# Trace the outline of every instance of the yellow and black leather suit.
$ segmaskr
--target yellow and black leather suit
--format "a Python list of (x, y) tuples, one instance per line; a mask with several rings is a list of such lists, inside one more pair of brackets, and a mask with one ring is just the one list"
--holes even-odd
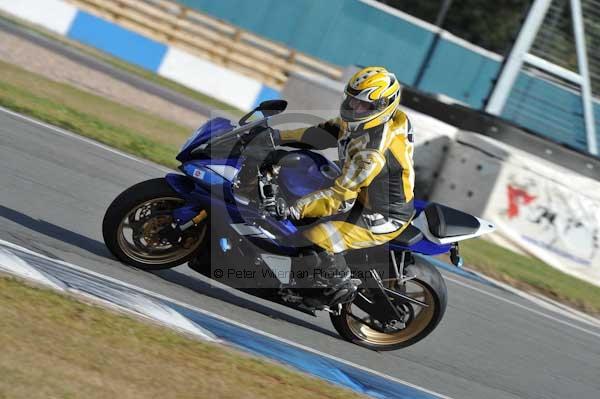
[[(310, 241), (330, 253), (339, 253), (347, 250), (371, 247), (390, 241), (400, 234), (413, 215), (413, 198), (414, 180), (413, 157), (414, 146), (411, 125), (405, 113), (398, 109), (387, 122), (370, 129), (352, 132), (345, 128), (345, 122), (337, 118), (311, 128), (281, 131), (282, 144), (301, 143), (317, 149), (332, 147), (337, 143), (340, 165), (343, 171), (331, 187), (316, 191), (301, 198), (289, 208), (293, 218), (338, 216), (328, 221), (318, 224), (303, 233)], [(345, 217), (353, 207), (362, 209), (360, 217), (349, 218)]]

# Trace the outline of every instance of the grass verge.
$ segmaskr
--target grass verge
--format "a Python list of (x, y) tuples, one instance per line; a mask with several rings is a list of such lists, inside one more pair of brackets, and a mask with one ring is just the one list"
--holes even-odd
[(499, 246), (481, 239), (465, 241), (461, 246), (461, 252), (468, 267), (498, 280), (526, 291), (533, 291), (558, 301), (572, 306), (592, 315), (600, 316), (600, 288), (594, 285), (564, 273), (546, 264), (538, 259), (518, 254)]
[(0, 398), (24, 398), (134, 398), (160, 397), (181, 398), (361, 398), (358, 394), (268, 361), (262, 360), (222, 346), (198, 341), (159, 326), (142, 322), (131, 317), (106, 310), (45, 289), (31, 287), (14, 279), (0, 276), (0, 341), (2, 348), (0, 359)]
[[(178, 147), (190, 133), (188, 129), (145, 112), (126, 107), (106, 99), (77, 89), (65, 84), (55, 82), (17, 67), (0, 61), (0, 105), (64, 128), (130, 153), (170, 167), (176, 166), (175, 156)], [(600, 315), (600, 288), (560, 272), (538, 260), (516, 254), (494, 244), (479, 240), (470, 240), (463, 245), (463, 253), (468, 264), (485, 274), (518, 287), (535, 291), (595, 315)]]
[(230, 105), (222, 102), (210, 96), (197, 91), (149, 71), (130, 63), (121, 60), (101, 51), (91, 47), (57, 34), (39, 26), (12, 16), (0, 11), (0, 18), (8, 22), (34, 32), (42, 36), (74, 48), (83, 53), (94, 57), (107, 63), (108, 64), (142, 78), (179, 93), (215, 109), (223, 110), (232, 115), (240, 117), (247, 113)]
[(62, 83), (56, 82), (27, 71), (19, 67), (0, 61), (0, 105), (5, 107), (77, 133), (114, 147), (170, 167), (177, 165), (174, 158), (178, 147), (190, 133), (190, 129), (160, 118), (149, 113), (122, 105)]

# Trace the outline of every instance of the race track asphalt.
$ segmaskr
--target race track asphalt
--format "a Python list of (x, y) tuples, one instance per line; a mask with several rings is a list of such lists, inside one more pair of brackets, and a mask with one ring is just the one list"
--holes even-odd
[(352, 345), (338, 338), (326, 315), (315, 318), (246, 295), (231, 289), (213, 286), (186, 267), (151, 274), (128, 268), (113, 259), (102, 242), (100, 228), (104, 211), (115, 196), (129, 186), (143, 180), (164, 175), (164, 168), (117, 153), (81, 139), (0, 111), (0, 238), (52, 257), (67, 261), (243, 323), (262, 330), (457, 399), (528, 398), (600, 398), (600, 328), (566, 318), (497, 288), (445, 272), (449, 291), (449, 308), (441, 325), (426, 339), (408, 349), (385, 353), (377, 353)]

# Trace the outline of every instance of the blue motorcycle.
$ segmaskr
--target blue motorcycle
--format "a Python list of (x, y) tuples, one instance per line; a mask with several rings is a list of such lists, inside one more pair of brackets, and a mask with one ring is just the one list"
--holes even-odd
[(313, 299), (317, 290), (298, 283), (302, 276), (293, 275), (291, 259), (300, 255), (296, 239), (314, 220), (293, 221), (280, 218), (273, 210), (318, 189), (329, 187), (340, 172), (339, 167), (317, 152), (309, 149), (282, 148), (277, 146), (278, 131), (269, 125), (272, 117), (284, 111), (288, 103), (282, 100), (265, 101), (241, 119), (237, 125), (224, 118), (214, 118), (205, 123), (188, 139), (177, 156), (182, 174), (174, 173), (134, 185), (119, 195), (110, 205), (103, 220), (103, 236), (108, 249), (123, 263), (144, 270), (166, 269), (186, 263), (199, 273), (239, 289), (313, 315), (318, 311), (327, 311), (336, 330), (348, 341), (375, 350), (394, 350), (414, 344), (432, 332), (443, 318), (447, 303), (447, 289), (441, 274), (424, 255), (450, 254), (451, 261), (459, 267), (462, 263), (458, 247), (459, 241), (483, 235), (495, 229), (491, 223), (455, 209), (438, 204), (415, 201), (416, 214), (411, 223), (396, 239), (385, 245), (347, 252), (345, 256), (353, 275), (360, 284), (351, 302), (329, 306)]

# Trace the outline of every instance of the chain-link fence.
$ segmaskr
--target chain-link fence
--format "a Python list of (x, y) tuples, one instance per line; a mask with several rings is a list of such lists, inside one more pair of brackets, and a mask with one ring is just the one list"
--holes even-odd
[[(532, 54), (575, 72), (578, 70), (571, 12), (570, 0), (553, 0), (545, 19), (530, 51)], [(600, 53), (598, 49), (600, 45), (600, 0), (582, 0), (582, 5), (587, 52), (592, 90), (596, 96), (600, 96)]]
[(509, 51), (513, 40), (518, 32), (528, 8), (532, 0), (392, 0), (376, 0), (382, 3), (407, 13), (428, 22), (440, 26), (445, 30), (473, 44), (502, 55)]
[[(500, 112), (501, 116), (534, 132), (583, 151), (591, 151), (594, 145), (588, 134), (589, 129), (584, 118), (584, 108), (581, 99), (581, 87), (577, 81), (579, 72), (574, 30), (571, 14), (572, 7), (571, 0), (552, 0), (532, 46), (527, 52), (536, 58), (538, 62), (529, 62), (533, 57), (529, 57), (523, 65)], [(532, 5), (534, 0), (444, 0), (425, 2), (414, 0), (377, 0), (381, 2), (428, 21), (437, 23), (441, 28), (473, 43), (506, 57), (512, 48)], [(592, 96), (596, 98), (592, 107), (595, 118), (597, 137), (600, 132), (600, 52), (596, 49), (600, 48), (600, 0), (581, 0)], [(572, 72), (564, 73), (565, 69)]]
[(523, 126), (570, 146), (587, 151), (594, 151), (593, 131), (589, 126), (595, 126), (597, 138), (600, 131), (600, 57), (596, 49), (600, 43), (600, 12), (598, 8), (600, 0), (581, 0), (588, 65), (593, 101), (588, 111), (596, 117), (593, 125), (586, 118), (585, 106), (582, 102), (582, 88), (575, 78), (580, 72), (578, 64), (571, 0), (552, 0), (529, 53), (533, 56), (572, 72), (575, 79), (564, 73), (560, 74), (550, 72), (548, 68), (538, 62), (524, 64), (502, 112), (503, 116)]
[[(440, 23), (442, 28), (472, 43), (502, 55), (506, 55), (519, 31), (532, 0), (441, 0), (424, 2), (419, 0), (377, 0), (391, 6), (432, 23)], [(553, 63), (573, 71), (577, 72), (577, 61), (571, 16), (570, 0), (554, 0), (552, 3), (532, 48), (531, 53)], [(591, 79), (594, 93), (600, 94), (600, 50), (600, 8), (600, 0), (581, 0), (584, 19)]]

